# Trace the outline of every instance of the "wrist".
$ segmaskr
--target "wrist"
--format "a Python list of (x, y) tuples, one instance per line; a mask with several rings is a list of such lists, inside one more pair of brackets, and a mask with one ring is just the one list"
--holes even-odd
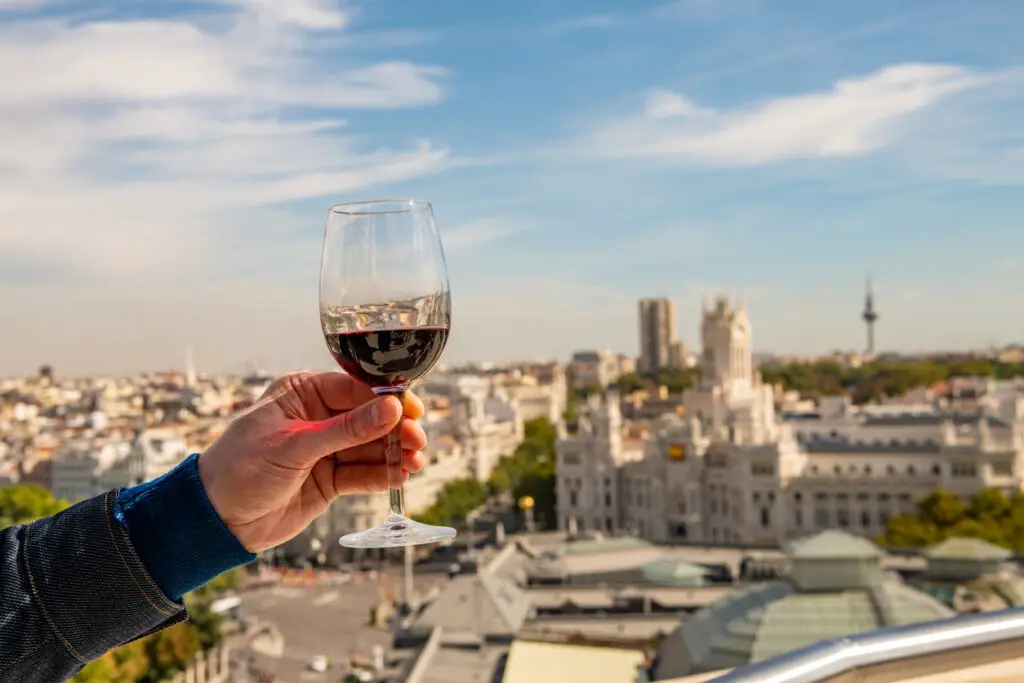
[(123, 524), (136, 551), (159, 588), (170, 598), (175, 600), (227, 570), (253, 561), (256, 557), (246, 549), (219, 516), (207, 493), (199, 474), (197, 455), (193, 455), (164, 476), (120, 492), (115, 515)]

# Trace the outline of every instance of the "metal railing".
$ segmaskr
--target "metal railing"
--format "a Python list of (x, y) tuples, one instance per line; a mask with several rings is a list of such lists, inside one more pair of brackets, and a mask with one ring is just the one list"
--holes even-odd
[(944, 620), (883, 629), (825, 641), (766, 660), (735, 669), (712, 680), (707, 683), (819, 683), (855, 670), (951, 651), (994, 644), (1024, 638), (1024, 606), (1003, 611), (966, 615)]

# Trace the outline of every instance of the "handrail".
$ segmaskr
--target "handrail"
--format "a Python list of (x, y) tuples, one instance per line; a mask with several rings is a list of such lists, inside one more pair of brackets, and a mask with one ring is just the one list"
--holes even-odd
[(1024, 606), (996, 612), (972, 614), (943, 620), (882, 629), (855, 635), (827, 640), (769, 659), (742, 667), (708, 681), (709, 683), (819, 683), (856, 669), (954, 650), (998, 643), (1024, 637)]

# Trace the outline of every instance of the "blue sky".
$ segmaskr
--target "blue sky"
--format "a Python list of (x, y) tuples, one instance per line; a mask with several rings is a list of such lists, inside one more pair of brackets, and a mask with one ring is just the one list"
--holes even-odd
[(382, 196), (418, 196), (432, 200), (448, 247), (455, 311), (448, 361), (564, 357), (579, 347), (636, 352), (635, 299), (663, 295), (678, 299), (680, 335), (695, 345), (701, 297), (721, 290), (746, 295), (758, 349), (809, 354), (863, 344), (858, 314), (867, 270), (876, 280), (880, 346), (889, 349), (963, 348), (1022, 340), (1024, 165), (1024, 7), (1017, 2), (686, 0), (671, 2), (552, 2), (225, 0), (205, 2), (0, 0), (0, 320), (0, 374), (17, 374), (48, 361), (69, 372), (114, 371), (178, 366), (189, 343), (202, 369), (238, 369), (251, 360), (277, 369), (328, 365), (316, 318), (317, 267), (325, 208), (336, 202)]

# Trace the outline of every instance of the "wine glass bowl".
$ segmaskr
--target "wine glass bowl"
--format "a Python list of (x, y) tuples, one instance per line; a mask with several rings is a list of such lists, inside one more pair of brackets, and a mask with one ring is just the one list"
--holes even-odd
[[(449, 285), (442, 244), (430, 204), (422, 199), (370, 200), (338, 205), (329, 210), (325, 229), (320, 276), (320, 320), (328, 349), (341, 368), (352, 377), (370, 386), (375, 395), (393, 394), (401, 399), (410, 385), (430, 371), (440, 357), (447, 341), (451, 314)], [(389, 491), (389, 516), (377, 527), (343, 536), (340, 543), (348, 547), (391, 547), (435, 542), (455, 537), (455, 529), (423, 524), (410, 519), (404, 509), (402, 450), (398, 427), (386, 439), (385, 454)]]

